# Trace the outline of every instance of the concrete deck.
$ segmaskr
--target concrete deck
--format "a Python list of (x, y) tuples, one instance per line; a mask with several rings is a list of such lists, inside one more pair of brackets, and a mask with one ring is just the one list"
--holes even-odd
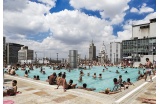
[(146, 82), (143, 80), (138, 81), (133, 84), (136, 86), (129, 86), (129, 89), (125, 90), (122, 90), (122, 92), (116, 94), (110, 95), (103, 94), (91, 91), (88, 91), (80, 89), (71, 89), (64, 92), (63, 91), (62, 87), (59, 87), (59, 89), (54, 89), (57, 87), (53, 85), (48, 85), (48, 83), (43, 81), (39, 81), (30, 79), (31, 78), (26, 78), (18, 76), (12, 76), (4, 74), (5, 81), (4, 86), (11, 86), (11, 80), (17, 80), (18, 84), (17, 83), (18, 89), (18, 91), (21, 91), (22, 93), (15, 96), (9, 96), (3, 97), (3, 100), (13, 100), (15, 104), (141, 104), (142, 101), (138, 98), (140, 97), (151, 98), (156, 98), (156, 77), (154, 76), (153, 82)]

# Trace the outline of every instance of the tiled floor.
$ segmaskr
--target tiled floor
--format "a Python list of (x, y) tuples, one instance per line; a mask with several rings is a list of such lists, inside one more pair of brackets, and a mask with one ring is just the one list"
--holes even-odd
[[(18, 91), (21, 91), (22, 93), (15, 96), (11, 96), (3, 97), (4, 100), (12, 100), (16, 103), (14, 104), (114, 104), (116, 100), (120, 99), (122, 97), (137, 87), (144, 82), (143, 80), (135, 83), (135, 86), (130, 86), (129, 89), (123, 91), (117, 94), (112, 95), (108, 95), (95, 92), (78, 89), (67, 90), (66, 92), (63, 92), (63, 90), (61, 86), (59, 89), (54, 89), (57, 87), (55, 86), (51, 86), (47, 83), (43, 81), (33, 81), (32, 79), (20, 77), (15, 77), (7, 75), (5, 75), (5, 79), (7, 79), (7, 83), (4, 84), (4, 86), (11, 86), (11, 79), (14, 79), (18, 81)], [(148, 97), (148, 96), (153, 98), (156, 96), (155, 91), (156, 90), (154, 86), (155, 86), (155, 79), (154, 82), (149, 83), (142, 88), (144, 89), (141, 89), (132, 94), (121, 102), (119, 103), (124, 104), (141, 104), (141, 101), (139, 101), (138, 97), (143, 96)]]

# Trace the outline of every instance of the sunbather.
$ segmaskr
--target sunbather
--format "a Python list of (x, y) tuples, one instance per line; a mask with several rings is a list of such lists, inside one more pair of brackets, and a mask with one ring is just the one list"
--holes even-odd
[(120, 91), (116, 91), (114, 92), (109, 90), (111, 89), (108, 88), (104, 91), (98, 93), (110, 94), (115, 94), (119, 92)]
[(12, 87), (7, 87), (9, 88), (5, 87), (4, 86), (3, 95), (3, 96), (10, 95), (15, 95), (17, 92), (17, 82), (18, 81), (14, 80), (12, 82)]

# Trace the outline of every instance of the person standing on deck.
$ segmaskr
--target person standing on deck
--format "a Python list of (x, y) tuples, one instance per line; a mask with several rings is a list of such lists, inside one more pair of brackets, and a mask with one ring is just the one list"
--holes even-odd
[[(152, 69), (151, 66), (152, 68), (152, 64), (149, 59), (150, 58), (146, 58), (146, 65), (145, 66), (146, 70), (146, 74), (148, 74), (149, 74), (150, 78), (150, 81), (152, 81), (152, 77), (151, 73)], [(147, 76), (147, 75), (146, 75), (145, 80), (146, 82)]]

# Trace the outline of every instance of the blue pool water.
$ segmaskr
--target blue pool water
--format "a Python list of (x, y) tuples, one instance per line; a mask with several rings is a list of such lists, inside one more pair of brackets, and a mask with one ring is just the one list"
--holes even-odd
[[(122, 69), (116, 67), (108, 67), (108, 70), (101, 66), (93, 66), (92, 68), (87, 70), (83, 70), (84, 74), (86, 74), (82, 77), (83, 79), (83, 81), (81, 82), (78, 81), (79, 77), (80, 69), (75, 69), (70, 71), (72, 72), (69, 72), (66, 70), (65, 69), (57, 70), (50, 69), (49, 67), (42, 67), (45, 68), (46, 74), (42, 74), (40, 71), (40, 68), (37, 68), (37, 70), (34, 66), (34, 70), (30, 70), (29, 77), (29, 78), (33, 78), (34, 75), (38, 75), (40, 76), (40, 80), (44, 81), (47, 80), (48, 76), (52, 74), (54, 72), (56, 72), (57, 75), (60, 72), (66, 72), (66, 78), (67, 82), (71, 79), (72, 79), (74, 84), (77, 83), (77, 86), (81, 86), (84, 84), (82, 83), (87, 83), (87, 87), (90, 88), (96, 88), (96, 90), (94, 91), (98, 92), (106, 89), (107, 88), (113, 89), (114, 85), (113, 80), (113, 78), (119, 78), (119, 75), (123, 75), (122, 76), (123, 81), (126, 81), (128, 77), (129, 78), (131, 79), (131, 82), (135, 82), (137, 77), (138, 77), (138, 70), (141, 70), (139, 71), (143, 72), (143, 69), (139, 69), (127, 68), (123, 69), (125, 71), (122, 71)], [(24, 71), (20, 69), (16, 71), (16, 75), (17, 74), (20, 76), (24, 76), (25, 71)], [(92, 77), (95, 72), (97, 77), (96, 79), (92, 78)], [(98, 77), (100, 73), (102, 74), (102, 78), (100, 80)], [(118, 74), (114, 73), (116, 72), (117, 69), (120, 73)], [(87, 73), (90, 73), (90, 76), (87, 76)], [(102, 70), (105, 69), (105, 70), (103, 73)], [(125, 73), (126, 70), (129, 73)], [(28, 68), (25, 69), (29, 70)]]

